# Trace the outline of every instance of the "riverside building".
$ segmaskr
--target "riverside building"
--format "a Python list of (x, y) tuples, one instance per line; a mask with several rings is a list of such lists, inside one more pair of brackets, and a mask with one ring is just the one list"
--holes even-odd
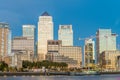
[(53, 23), (52, 16), (51, 16), (46, 12), (45, 12), (39, 17), (38, 26), (38, 42), (37, 53), (39, 54), (37, 54), (40, 61), (43, 60), (45, 60), (45, 56), (47, 53), (47, 40), (53, 40)]
[(96, 50), (98, 58), (97, 57), (98, 61), (99, 64), (100, 58), (100, 54), (104, 51), (112, 50), (116, 50), (116, 34), (112, 33), (111, 29), (99, 29), (96, 34)]
[(108, 70), (107, 71), (109, 70), (112, 71), (119, 71), (120, 69), (120, 51), (118, 50), (110, 50), (102, 52), (100, 56), (101, 57), (101, 61), (102, 69), (104, 71)]
[(85, 40), (84, 53), (84, 62), (85, 66), (90, 66), (88, 67), (93, 66), (91, 65), (95, 63), (95, 42), (91, 39), (87, 39)]
[(46, 59), (50, 61), (57, 62), (64, 62), (68, 64), (68, 67), (81, 67), (82, 63), (82, 52), (81, 47), (67, 46), (62, 46), (62, 41), (60, 40), (48, 40), (47, 48), (47, 52)]
[(12, 52), (16, 54), (17, 53), (22, 53), (20, 54), (25, 53), (27, 54), (25, 55), (29, 55), (27, 56), (31, 58), (25, 58), (29, 60), (32, 59), (33, 59), (34, 55), (34, 39), (29, 37), (15, 37), (14, 39), (13, 37), (12, 44)]

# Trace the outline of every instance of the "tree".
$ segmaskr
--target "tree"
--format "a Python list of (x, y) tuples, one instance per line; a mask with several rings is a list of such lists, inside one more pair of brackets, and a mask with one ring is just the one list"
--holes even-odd
[(0, 71), (8, 71), (8, 64), (7, 64), (3, 61), (1, 61), (0, 64)]

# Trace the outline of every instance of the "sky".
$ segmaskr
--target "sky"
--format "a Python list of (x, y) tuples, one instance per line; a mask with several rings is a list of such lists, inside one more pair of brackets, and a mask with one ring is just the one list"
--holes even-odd
[[(54, 39), (57, 40), (58, 38), (58, 28), (60, 24), (70, 24), (73, 26), (74, 36), (74, 44), (75, 46), (82, 45), (82, 43), (85, 41), (80, 41), (77, 39), (82, 38), (87, 38), (85, 37), (95, 36), (96, 32), (99, 28), (112, 29), (112, 32), (117, 34), (120, 35), (120, 0), (0, 0), (0, 22), (6, 22), (10, 24), (10, 28), (12, 31), (12, 37), (17, 36), (21, 36), (22, 34), (22, 25), (27, 24), (31, 24), (36, 26), (36, 30), (37, 29), (38, 17), (45, 11), (46, 11), (53, 17), (54, 27)], [(117, 45), (120, 44), (120, 36), (118, 36), (117, 41)], [(37, 36), (37, 31), (36, 33), (36, 38)]]

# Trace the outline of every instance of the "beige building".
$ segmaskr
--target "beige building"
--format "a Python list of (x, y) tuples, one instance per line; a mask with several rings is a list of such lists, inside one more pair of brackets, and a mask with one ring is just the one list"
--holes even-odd
[(39, 58), (39, 60), (45, 60), (45, 56), (47, 53), (47, 40), (53, 40), (53, 23), (52, 16), (51, 16), (46, 12), (45, 12), (39, 17), (38, 26), (38, 45), (37, 50), (38, 54), (37, 54)]
[[(29, 37), (15, 37), (12, 41), (12, 51), (15, 55), (17, 53), (21, 53), (21, 54), (24, 59), (23, 60), (27, 60), (31, 61), (30, 56), (34, 57), (34, 39)], [(26, 53), (25, 54), (25, 55), (22, 54)], [(24, 57), (25, 57), (26, 58), (24, 58)], [(33, 59), (33, 58), (32, 57), (32, 59)]]
[(102, 70), (120, 70), (120, 51), (116, 50), (110, 50), (112, 51), (108, 50), (110, 51), (105, 51), (101, 54), (100, 58), (101, 56), (101, 60)]
[(10, 52), (11, 54), (11, 44), (10, 46), (11, 42), (10, 44), (11, 39), (10, 41), (11, 37), (10, 39), (10, 33), (9, 24), (5, 23), (0, 23), (0, 57), (1, 55), (0, 59), (1, 58), (0, 60), (4, 60), (5, 59), (1, 59), (3, 58), (9, 54)]
[(67, 46), (62, 46), (62, 41), (60, 40), (48, 40), (47, 51), (48, 51), (47, 54), (46, 59), (49, 60), (53, 61), (54, 62), (63, 62), (67, 63), (69, 67), (81, 67), (82, 63), (82, 52), (81, 47)]
[(59, 50), (62, 45), (62, 41), (60, 40), (48, 40), (47, 45), (47, 54), (52, 53), (59, 53)]
[(12, 57), (11, 56), (8, 56), (4, 57), (5, 64), (6, 63), (9, 65), (7, 66), (11, 66), (12, 62)]
[(60, 47), (60, 54), (73, 59), (73, 60), (77, 60), (77, 64), (76, 67), (81, 67), (82, 65), (82, 48), (81, 47), (77, 47), (76, 45), (76, 47), (72, 46), (64, 46)]
[(95, 63), (95, 42), (91, 39), (87, 39), (85, 40), (84, 53), (84, 63), (86, 67), (88, 66), (91, 67), (89, 66)]
[(14, 39), (13, 37), (12, 44), (12, 51), (20, 51), (18, 50), (23, 51), (21, 50), (25, 51), (24, 50), (32, 51), (32, 55), (34, 52), (34, 39), (33, 38), (23, 37), (15, 37)]
[(14, 51), (14, 55), (12, 55), (12, 66), (14, 66), (18, 68), (21, 68), (22, 66), (22, 61), (27, 61), (25, 60), (30, 61), (32, 62), (34, 58), (34, 57), (31, 51), (29, 51), (25, 50), (27, 51), (23, 50), (21, 51)]

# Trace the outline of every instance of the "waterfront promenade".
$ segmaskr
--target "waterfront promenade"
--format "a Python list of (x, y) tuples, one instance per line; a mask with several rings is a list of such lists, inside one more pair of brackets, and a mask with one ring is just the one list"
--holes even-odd
[(0, 72), (0, 76), (45, 76), (43, 75), (47, 76), (58, 75), (73, 76), (78, 76), (91, 75), (99, 75), (112, 74), (120, 74), (120, 72), (101, 72), (93, 74), (84, 73), (80, 72), (45, 72), (47, 73), (39, 72)]

